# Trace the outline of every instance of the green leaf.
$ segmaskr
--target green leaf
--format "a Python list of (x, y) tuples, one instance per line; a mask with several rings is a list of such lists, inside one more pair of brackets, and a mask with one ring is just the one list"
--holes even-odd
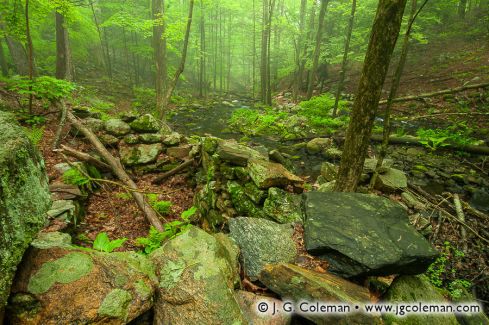
[(98, 234), (94, 242), (93, 243), (93, 248), (100, 251), (106, 251), (106, 249), (110, 242), (110, 240), (106, 232), (103, 232)]
[(184, 221), (188, 221), (190, 217), (194, 215), (196, 213), (197, 209), (197, 207), (193, 206), (192, 207), (182, 212), (181, 217)]

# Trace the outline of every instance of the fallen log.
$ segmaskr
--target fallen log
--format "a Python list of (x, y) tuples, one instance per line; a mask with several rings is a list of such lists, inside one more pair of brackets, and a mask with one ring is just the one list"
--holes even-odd
[[(110, 153), (100, 141), (96, 135), (87, 128), (69, 111), (67, 114), (67, 118), (94, 146), (97, 151), (107, 163), (110, 167), (112, 171), (119, 179), (123, 183), (129, 188), (133, 189), (137, 189), (137, 186), (133, 180), (128, 176), (119, 160), (114, 157)], [(154, 209), (147, 203), (143, 194), (135, 191), (130, 191), (139, 208), (144, 214), (148, 221), (159, 231), (163, 231), (164, 229), (163, 225)]]
[(59, 124), (57, 129), (56, 132), (55, 138), (52, 146), (53, 150), (58, 148), (60, 143), (63, 129), (66, 123), (67, 108), (65, 103), (63, 99), (60, 102), (61, 110), (61, 114)]
[(92, 156), (88, 154), (74, 149), (64, 145), (61, 145), (61, 149), (57, 149), (54, 151), (62, 153), (88, 163), (94, 166), (102, 171), (106, 171), (107, 172), (112, 170), (110, 166), (107, 164)]
[[(489, 87), (489, 82), (483, 83), (463, 86), (455, 88), (448, 89), (417, 95), (408, 96), (396, 98), (392, 100), (393, 103), (404, 102), (416, 100), (420, 100), (426, 98), (434, 97), (442, 95), (465, 91), (466, 90)], [(387, 100), (383, 100), (379, 101), (380, 106), (387, 103)]]
[(174, 175), (190, 166), (194, 161), (193, 159), (191, 159), (184, 161), (184, 162), (171, 170), (159, 176), (152, 181), (153, 184), (160, 184), (166, 179)]
[[(442, 148), (449, 149), (453, 150), (466, 152), (487, 155), (489, 155), (489, 146), (465, 145), (448, 144)], [(389, 144), (409, 144), (414, 145), (421, 146), (424, 145), (420, 143), (420, 139), (416, 137), (405, 137), (389, 136)], [(382, 135), (374, 134), (371, 136), (371, 140), (377, 142), (382, 142)]]

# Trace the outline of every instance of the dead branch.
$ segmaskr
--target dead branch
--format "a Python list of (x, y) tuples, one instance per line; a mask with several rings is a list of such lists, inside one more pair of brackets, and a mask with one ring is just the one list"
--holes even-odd
[[(426, 98), (434, 97), (442, 95), (455, 93), (460, 92), (471, 89), (484, 88), (489, 87), (489, 82), (485, 83), (482, 83), (473, 85), (469, 85), (455, 88), (447, 89), (434, 92), (417, 95), (408, 96), (396, 98), (391, 101), (393, 102), (404, 102), (416, 100), (420, 100)], [(378, 102), (380, 105), (388, 103), (387, 102), (387, 100), (382, 100)]]
[(169, 171), (159, 176), (152, 181), (153, 184), (161, 184), (163, 181), (169, 177), (174, 175), (192, 165), (194, 161), (194, 159), (190, 159), (183, 162), (183, 163)]
[[(128, 176), (119, 160), (112, 156), (94, 133), (83, 125), (71, 112), (67, 112), (67, 118), (94, 146), (97, 151), (111, 168), (113, 173), (118, 177), (120, 181), (128, 187), (133, 189), (137, 189), (137, 186), (133, 180)], [(144, 195), (138, 192), (131, 191), (131, 194), (142, 212), (143, 212), (149, 222), (159, 231), (163, 231), (163, 225), (158, 216), (151, 206), (146, 201)]]
[(403, 121), (407, 121), (405, 120), (411, 121), (419, 119), (429, 118), (433, 117), (444, 116), (463, 115), (470, 115), (470, 116), (474, 115), (485, 116), (489, 116), (489, 113), (472, 112), (464, 113), (459, 113), (448, 112), (444, 113), (438, 113), (425, 115), (417, 116), (406, 118), (399, 118), (395, 120)]
[(61, 107), (61, 114), (59, 123), (58, 128), (57, 127), (55, 138), (52, 147), (54, 149), (58, 149), (61, 138), (63, 129), (66, 123), (66, 119), (67, 109), (65, 102), (62, 99), (59, 103)]
[[(461, 203), (460, 199), (458, 194), (454, 193), (453, 197), (455, 209), (457, 216), (460, 221), (465, 222), (465, 217)], [(466, 237), (467, 237), (466, 233), (466, 229), (463, 227), (461, 227), (460, 232), (462, 239), (463, 252), (467, 252), (467, 241)]]
[(58, 152), (59, 152), (73, 157), (77, 159), (88, 163), (94, 166), (103, 171), (111, 171), (111, 167), (107, 164), (92, 156), (88, 154), (74, 149), (64, 145), (61, 145), (61, 149), (57, 149), (53, 151)]

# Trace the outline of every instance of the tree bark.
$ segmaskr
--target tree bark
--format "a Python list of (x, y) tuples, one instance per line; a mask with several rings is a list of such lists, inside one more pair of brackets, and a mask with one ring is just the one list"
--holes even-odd
[(361, 175), (375, 116), (392, 53), (398, 37), (405, 5), (407, 0), (380, 0), (377, 8), (377, 12), (374, 21), (356, 98), (352, 109), (351, 118), (348, 128), (342, 157), (338, 173), (335, 190), (343, 192), (355, 192)]
[(99, 40), (100, 44), (100, 49), (102, 53), (102, 56), (106, 73), (109, 78), (111, 78), (111, 69), (109, 68), (110, 64), (110, 60), (109, 53), (106, 53), (104, 44), (103, 37), (100, 25), (95, 11), (94, 4), (93, 0), (90, 0), (89, 3), (94, 21), (96, 27)]
[(152, 0), (152, 19), (154, 20), (153, 33), (153, 38), (154, 60), (156, 69), (155, 74), (155, 83), (156, 101), (157, 111), (159, 112), (160, 118), (163, 118), (165, 110), (164, 101), (164, 89), (166, 77), (166, 57), (165, 44), (163, 38), (163, 34), (165, 29), (165, 25), (163, 21), (163, 12), (164, 4), (163, 0)]
[(426, 4), (428, 0), (425, 0), (418, 12), (417, 9), (417, 0), (411, 0), (411, 10), (407, 29), (403, 39), (403, 41), (400, 58), (393, 78), (384, 114), (383, 133), (383, 139), (375, 170), (370, 182), (370, 188), (373, 189), (387, 152), (391, 130), (391, 109), (393, 104), (392, 101), (396, 97), (400, 82), (401, 76), (402, 76), (406, 61), (409, 48), (410, 35), (414, 21), (419, 13)]
[(300, 90), (300, 86), (302, 78), (301, 71), (301, 62), (302, 60), (301, 55), (301, 51), (304, 46), (305, 41), (304, 38), (305, 20), (305, 16), (307, 5), (307, 0), (301, 0), (301, 3), (299, 17), (299, 31), (298, 36), (295, 43), (296, 46), (295, 51), (295, 59), (296, 67), (294, 84), (293, 91), (293, 97), (295, 101), (298, 96)]
[(9, 36), (4, 36), (13, 62), (14, 63), (16, 72), (20, 75), (24, 75), (24, 76), (29, 74), (29, 61), (26, 49), (24, 47), (21, 42)]
[(353, 27), (355, 15), (356, 7), (356, 0), (352, 0), (352, 4), (349, 22), (348, 25), (345, 43), (344, 53), (343, 55), (342, 66), (338, 83), (332, 115), (334, 117), (336, 117), (339, 100), (341, 93), (343, 89), (347, 66), (349, 49), (350, 43)]
[(32, 40), (30, 32), (29, 9), (29, 0), (26, 0), (25, 5), (25, 9), (26, 31), (26, 39), (28, 51), (28, 66), (30, 84), (29, 87), (29, 93), (30, 91), (29, 98), (28, 109), (30, 114), (32, 114), (33, 101), (32, 86), (34, 71), (34, 57)]
[(71, 50), (70, 52), (68, 31), (65, 25), (65, 21), (64, 16), (59, 12), (55, 12), (56, 28), (56, 78), (71, 81), (73, 80), (72, 69)]
[(465, 19), (466, 9), (467, 4), (467, 0), (461, 0), (459, 1), (458, 10), (458, 15), (460, 19)]
[[(119, 160), (112, 156), (110, 153), (99, 140), (90, 130), (80, 123), (78, 119), (69, 111), (67, 115), (68, 120), (92, 143), (97, 151), (111, 168), (113, 172), (119, 179), (123, 183), (130, 188), (134, 189), (138, 188), (132, 179), (128, 176)], [(146, 201), (144, 195), (138, 192), (131, 191), (131, 193), (138, 206), (145, 215), (147, 219), (158, 231), (164, 231), (163, 225), (158, 216), (151, 206)]]
[(330, 0), (321, 0), (321, 4), (318, 22), (318, 26), (316, 34), (315, 49), (313, 55), (313, 64), (311, 69), (309, 73), (308, 84), (306, 99), (309, 100), (312, 96), (314, 87), (314, 83), (318, 66), (321, 46), (324, 19), (329, 1)]
[[(188, 17), (187, 22), (186, 31), (184, 41), (181, 58), (179, 66), (175, 73), (174, 77), (167, 87), (165, 94), (163, 98), (162, 106), (165, 111), (170, 99), (172, 94), (175, 88), (180, 76), (184, 71), (187, 53), (190, 33), (193, 13), (194, 0), (190, 0)], [(159, 117), (164, 118), (164, 110)]]
[(5, 55), (2, 42), (0, 37), (0, 64), (3, 76), (7, 77), (9, 72), (8, 69), (8, 67)]

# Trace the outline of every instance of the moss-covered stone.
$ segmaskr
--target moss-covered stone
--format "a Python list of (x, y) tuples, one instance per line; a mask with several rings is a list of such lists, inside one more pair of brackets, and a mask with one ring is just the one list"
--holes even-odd
[(102, 316), (106, 316), (120, 319), (125, 321), (127, 317), (129, 305), (132, 299), (131, 293), (125, 290), (116, 288), (109, 292), (103, 301), (97, 312)]
[(89, 274), (93, 267), (93, 262), (90, 256), (82, 253), (75, 252), (66, 255), (56, 260), (44, 263), (38, 272), (31, 277), (28, 284), (28, 291), (33, 294), (41, 294), (49, 290), (54, 284), (58, 283), (67, 284), (76, 281)]
[[(387, 303), (407, 303), (428, 302), (434, 304), (447, 304), (448, 302), (438, 290), (432, 285), (427, 277), (423, 275), (417, 276), (402, 276), (397, 278), (392, 284), (383, 298), (383, 301)], [(398, 324), (399, 325), (420, 325), (424, 324), (443, 325), (454, 325), (459, 324), (454, 314), (446, 314), (442, 315), (434, 314), (425, 314), (409, 315), (405, 317), (397, 317), (393, 314), (384, 314), (383, 317), (385, 324), (390, 325)]]
[(288, 223), (295, 222), (302, 223), (303, 221), (302, 211), (301, 207), (302, 199), (300, 195), (292, 194), (285, 191), (281, 189), (273, 187), (269, 189), (267, 198), (265, 201), (263, 211), (267, 217), (280, 223)]
[(145, 133), (139, 135), (139, 138), (142, 143), (149, 144), (158, 143), (162, 142), (164, 137), (162, 134), (156, 133)]
[(163, 149), (162, 144), (158, 143), (154, 144), (142, 144), (134, 146), (125, 146), (120, 149), (121, 160), (124, 165), (129, 166), (139, 165), (146, 164), (156, 161), (156, 160)]
[(129, 133), (130, 133), (131, 129), (129, 125), (123, 121), (119, 119), (110, 119), (105, 122), (105, 128), (108, 133), (115, 136), (123, 136)]
[(227, 181), (227, 189), (230, 195), (232, 203), (235, 208), (237, 212), (243, 216), (247, 216), (260, 218), (263, 217), (263, 211), (256, 206), (250, 198), (246, 195), (243, 187), (234, 181)]
[(145, 114), (136, 119), (129, 124), (131, 128), (132, 129), (137, 132), (144, 133), (150, 133), (157, 132), (161, 129), (161, 124), (150, 114)]
[(301, 187), (304, 183), (302, 179), (295, 175), (289, 172), (284, 166), (280, 164), (258, 159), (250, 159), (247, 166), (249, 174), (255, 185), (261, 189), (267, 189), (271, 187), (285, 187), (290, 185), (298, 187)]
[(16, 121), (13, 115), (5, 112), (0, 112), (0, 251), (0, 311), (5, 305), (8, 297), (13, 276), (26, 248), (47, 221), (46, 214), (51, 204), (47, 175), (45, 169), (44, 163), (37, 149), (30, 141)]
[(202, 230), (192, 226), (188, 231), (173, 239), (150, 255), (156, 266), (160, 285), (155, 304), (155, 324), (245, 324), (246, 322), (236, 301), (232, 291), (236, 277), (235, 270), (226, 257), (226, 251), (216, 239)]
[(244, 191), (247, 196), (256, 204), (261, 204), (267, 196), (267, 192), (259, 189), (253, 182), (249, 182), (244, 185)]

